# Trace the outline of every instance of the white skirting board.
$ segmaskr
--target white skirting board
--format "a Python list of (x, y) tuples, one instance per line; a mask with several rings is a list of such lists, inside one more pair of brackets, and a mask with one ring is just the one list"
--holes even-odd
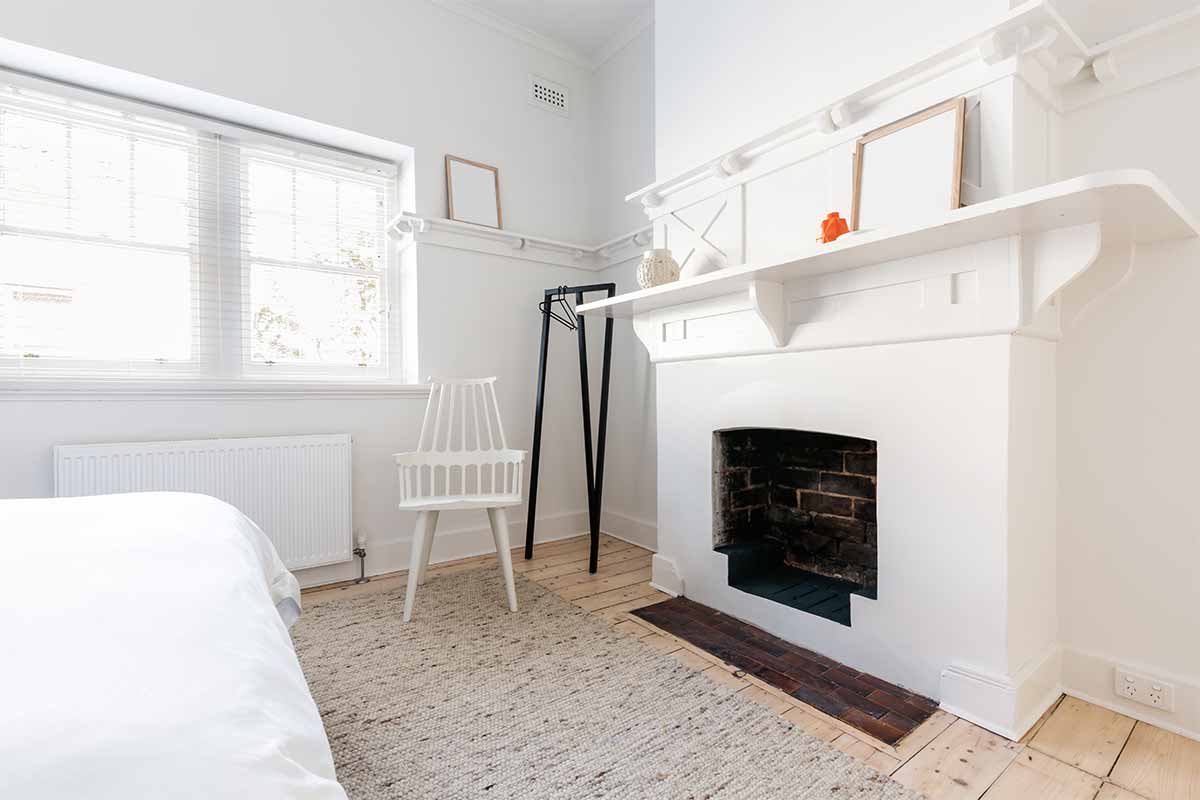
[(1039, 659), (1015, 676), (997, 676), (959, 665), (953, 665), (943, 670), (941, 678), (940, 708), (1011, 740), (1019, 740), (1036, 722), (1061, 694), (1062, 652), (1057, 646), (1051, 648)]
[[(1067, 647), (1063, 651), (1063, 687), (1066, 694), (1200, 742), (1200, 677), (1178, 675), (1154, 666)], [(1114, 689), (1114, 670), (1117, 665), (1168, 681), (1175, 686), (1175, 712), (1167, 712), (1126, 700), (1116, 695)]]
[(666, 557), (661, 554), (655, 554), (652, 560), (652, 579), (650, 583), (652, 587), (672, 596), (677, 597), (684, 595), (684, 580), (674, 560)]
[[(432, 565), (496, 552), (485, 514), (478, 512), (480, 526), (456, 530), (440, 531), (435, 538), (431, 559)], [(411, 547), (411, 521), (396, 538), (367, 542), (366, 574), (370, 576), (394, 572), (408, 569)], [(546, 542), (584, 535), (588, 527), (587, 511), (577, 511), (539, 517), (535, 542)], [(357, 559), (350, 563), (299, 571), (296, 576), (302, 587), (307, 588), (341, 581), (357, 577), (359, 568)], [(525, 522), (523, 514), (510, 513), (510, 539), (514, 546), (523, 545), (525, 538)]]
[(655, 524), (620, 512), (604, 510), (601, 517), (601, 531), (613, 537), (631, 543), (652, 551), (657, 551), (657, 529)]

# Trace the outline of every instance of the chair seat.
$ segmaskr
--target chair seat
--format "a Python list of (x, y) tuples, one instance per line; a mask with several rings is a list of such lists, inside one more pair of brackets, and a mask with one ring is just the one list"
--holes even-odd
[(400, 502), (397, 506), (402, 510), (420, 511), (425, 510), (466, 510), (509, 507), (521, 504), (521, 499), (507, 494), (502, 495), (490, 495), (456, 496), (424, 498), (414, 498)]

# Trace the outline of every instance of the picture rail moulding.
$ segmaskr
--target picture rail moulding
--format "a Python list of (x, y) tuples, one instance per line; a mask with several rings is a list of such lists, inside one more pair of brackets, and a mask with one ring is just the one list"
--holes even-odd
[(847, 130), (885, 103), (964, 68), (995, 69), (1004, 66), (1011, 73), (1022, 74), (1055, 110), (1067, 110), (1200, 66), (1200, 48), (1195, 48), (1191, 31), (1200, 32), (1200, 11), (1183, 13), (1153, 23), (1102, 44), (1089, 48), (1048, 1), (1029, 0), (965, 39), (948, 44), (927, 57), (821, 107), (802, 114), (783, 125), (674, 176), (660, 180), (626, 195), (626, 202), (639, 202), (652, 220), (669, 212), (681, 193), (691, 202), (742, 181), (755, 163), (774, 150), (818, 134), (831, 142), (858, 134)]
[(598, 271), (629, 260), (651, 246), (652, 238), (650, 225), (595, 245), (568, 242), (508, 230), (504, 230), (447, 219), (423, 217), (403, 212), (389, 222), (387, 228), (390, 236), (398, 242), (402, 251), (416, 243), (422, 243), (591, 271)]

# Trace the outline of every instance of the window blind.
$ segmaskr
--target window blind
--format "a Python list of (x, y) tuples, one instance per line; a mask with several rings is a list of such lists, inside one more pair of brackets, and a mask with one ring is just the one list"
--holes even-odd
[(387, 377), (389, 370), (390, 253), (385, 232), (395, 193), (395, 166), (255, 132), (241, 136), (163, 118), (155, 109), (87, 101), (7, 85), (0, 89), (0, 376), (28, 378), (161, 379), (268, 377), (320, 378)]

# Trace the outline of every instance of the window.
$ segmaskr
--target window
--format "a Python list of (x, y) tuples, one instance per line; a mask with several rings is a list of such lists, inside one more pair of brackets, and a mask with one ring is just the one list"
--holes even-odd
[(386, 378), (393, 373), (392, 279), (386, 229), (396, 190), (395, 165), (216, 124), (178, 124), (179, 116), (119, 101), (92, 102), (15, 87), (0, 87), (0, 377), (185, 378)]

